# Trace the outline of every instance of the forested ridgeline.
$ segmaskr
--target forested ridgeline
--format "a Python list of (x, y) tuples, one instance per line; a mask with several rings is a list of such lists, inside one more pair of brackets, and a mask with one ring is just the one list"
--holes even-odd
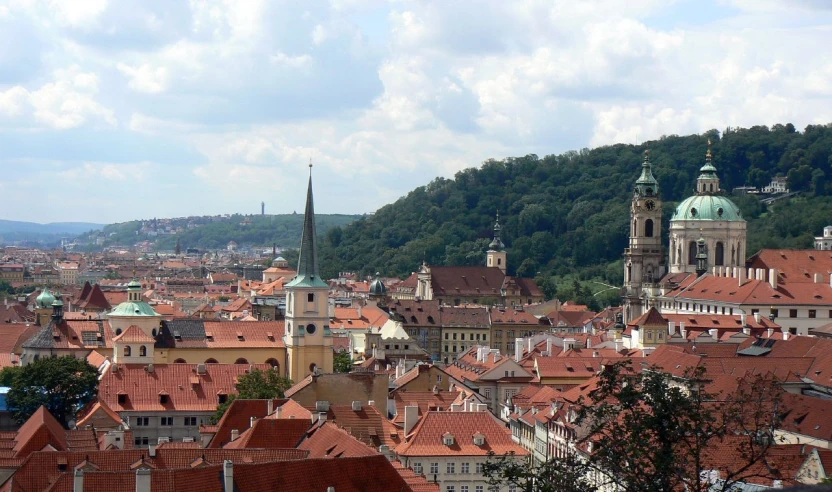
[(772, 127), (730, 128), (721, 133), (713, 129), (701, 135), (669, 136), (637, 146), (621, 144), (540, 157), (536, 155), (487, 161), (479, 168), (470, 168), (457, 173), (453, 179), (438, 178), (374, 213), (342, 227), (335, 227), (326, 232), (320, 253), (325, 275), (332, 276), (339, 271), (380, 272), (385, 275), (408, 276), (423, 260), (435, 265), (482, 265), (497, 211), (500, 215), (503, 241), (507, 244), (509, 274), (536, 277), (550, 296), (556, 292), (553, 277), (577, 273), (580, 279), (598, 279), (618, 286), (624, 281), (620, 260), (628, 241), (629, 208), (633, 185), (639, 175), (645, 149), (650, 149), (650, 159), (664, 205), (664, 235), (676, 204), (693, 193), (699, 168), (704, 164), (709, 138), (713, 145), (713, 160), (727, 194), (736, 186), (764, 186), (776, 175), (787, 176), (791, 191), (802, 191), (798, 197), (782, 200), (766, 207), (754, 196), (733, 197), (749, 223), (748, 251), (752, 253), (763, 247), (812, 247), (812, 237), (832, 222), (832, 187), (826, 180), (832, 173), (832, 125), (811, 125), (800, 133), (789, 123)]

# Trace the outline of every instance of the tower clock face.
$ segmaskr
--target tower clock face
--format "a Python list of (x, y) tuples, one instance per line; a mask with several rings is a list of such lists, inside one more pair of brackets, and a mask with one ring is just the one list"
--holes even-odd
[(650, 200), (646, 202), (646, 208), (649, 210), (654, 210), (655, 208), (655, 202), (651, 200)]

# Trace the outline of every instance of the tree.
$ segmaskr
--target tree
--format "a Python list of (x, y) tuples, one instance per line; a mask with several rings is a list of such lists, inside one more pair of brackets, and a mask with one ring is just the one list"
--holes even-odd
[(42, 404), (59, 421), (66, 426), (80, 408), (95, 397), (97, 392), (98, 378), (98, 370), (85, 360), (69, 356), (53, 358), (42, 358), (24, 366), (13, 376), (7, 398), (9, 407), (16, 409), (14, 416), (19, 423), (25, 422)]
[(265, 399), (284, 398), (286, 392), (293, 384), (292, 380), (285, 377), (280, 376), (276, 370), (269, 369), (265, 370), (256, 369), (240, 377), (237, 384), (237, 389), (238, 393), (230, 396), (225, 402), (219, 405), (215, 414), (212, 418), (212, 423), (217, 423), (231, 404), (236, 399)]
[[(671, 490), (687, 490), (696, 492), (733, 490), (737, 483), (755, 477), (780, 478), (776, 459), (769, 456), (769, 450), (775, 444), (774, 431), (780, 425), (783, 408), (782, 390), (773, 378), (759, 375), (747, 376), (739, 381), (736, 390), (726, 395), (713, 395), (705, 391), (706, 380), (701, 369), (673, 377), (657, 368), (648, 368), (637, 374), (629, 368), (629, 362), (619, 362), (605, 368), (596, 379), (595, 389), (586, 398), (575, 405), (574, 424), (578, 432), (571, 455), (553, 459), (533, 469), (524, 471), (503, 460), (489, 460), (485, 473), (494, 484), (514, 484), (524, 490), (590, 490), (598, 488), (612, 488), (626, 492), (659, 492)], [(733, 462), (717, 464), (714, 450), (735, 450)], [(719, 469), (721, 473), (718, 481), (704, 471)], [(587, 487), (587, 477), (593, 478), (592, 487)], [(531, 482), (537, 488), (527, 488)]]
[(348, 373), (352, 371), (353, 365), (351, 357), (349, 353), (345, 352), (340, 352), (336, 354), (335, 353), (333, 361), (334, 372), (339, 373)]

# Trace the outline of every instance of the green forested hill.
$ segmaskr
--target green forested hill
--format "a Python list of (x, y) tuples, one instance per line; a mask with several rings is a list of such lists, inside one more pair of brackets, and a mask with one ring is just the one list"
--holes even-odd
[[(261, 246), (270, 247), (274, 243), (283, 248), (295, 248), (299, 246), (303, 220), (303, 214), (252, 215), (208, 216), (170, 219), (170, 226), (174, 229), (185, 229), (175, 235), (165, 235), (153, 236), (147, 233), (147, 228), (163, 230), (168, 220), (157, 221), (158, 226), (152, 227), (153, 221), (133, 221), (109, 225), (101, 231), (88, 235), (93, 239), (98, 236), (105, 238), (104, 246), (113, 244), (130, 245), (143, 240), (155, 241), (155, 250), (173, 250), (178, 237), (182, 248), (215, 249), (224, 249), (230, 241), (235, 241), (241, 246)], [(355, 215), (329, 214), (318, 214), (316, 223), (319, 234), (324, 234), (332, 227), (345, 226), (361, 216)], [(247, 219), (251, 222), (245, 225), (241, 224)]]
[(699, 168), (704, 164), (708, 138), (713, 142), (714, 161), (726, 191), (742, 185), (765, 186), (775, 174), (788, 176), (790, 188), (802, 194), (765, 208), (754, 196), (735, 197), (749, 223), (749, 253), (763, 247), (811, 247), (813, 235), (832, 222), (832, 188), (825, 179), (831, 174), (832, 125), (807, 127), (802, 133), (789, 124), (771, 127), (730, 128), (721, 133), (714, 129), (701, 135), (669, 136), (638, 146), (621, 144), (539, 157), (535, 155), (486, 161), (482, 166), (458, 172), (453, 179), (439, 178), (375, 212), (344, 227), (335, 227), (327, 232), (321, 248), (322, 264), (327, 268), (326, 275), (345, 270), (404, 276), (415, 270), (423, 259), (430, 264), (466, 265), (483, 263), (495, 215), (499, 211), (509, 255), (509, 273), (536, 277), (551, 296), (566, 275), (585, 280), (592, 279), (618, 285), (624, 281), (620, 259), (628, 240), (629, 205), (634, 181), (639, 175), (643, 152), (648, 147), (664, 205), (664, 233), (677, 202), (692, 194)]

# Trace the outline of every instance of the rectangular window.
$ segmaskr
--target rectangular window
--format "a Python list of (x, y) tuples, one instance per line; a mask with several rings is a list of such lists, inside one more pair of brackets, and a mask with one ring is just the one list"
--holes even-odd
[(436, 378), (437, 383), (441, 383), (442, 381), (442, 375), (440, 374), (441, 375), (437, 375), (437, 380)]
[(475, 486), (475, 492), (484, 492), (484, 487), (482, 485), (479, 485)]
[(449, 333), (446, 332), (445, 335), (445, 340), (448, 340), (449, 338)]
[(465, 333), (461, 333), (460, 337), (461, 335), (461, 338), (460, 339), (464, 341), (465, 339)]
[(485, 334), (482, 335), (482, 340), (485, 341), (486, 341), (487, 337), (487, 335)]
[(149, 438), (147, 437), (136, 437), (134, 440), (134, 445), (137, 446), (148, 446), (149, 442)]
[(431, 463), (430, 464), (430, 474), (438, 474), (439, 472), (439, 466), (438, 462), (433, 462)]
[(797, 309), (790, 309), (789, 313), (790, 318), (797, 318)]
[(314, 302), (314, 293), (308, 293), (307, 296), (307, 302), (311, 303)]
[(816, 310), (809, 310), (808, 313), (808, 317), (811, 318), (816, 318), (817, 313)]
[(160, 425), (163, 426), (172, 426), (173, 424), (173, 417), (161, 417), (160, 420)]
[(483, 463), (476, 463), (476, 467), (475, 470), (477, 474), (482, 474), (483, 472)]
[(484, 395), (486, 398), (490, 398), (491, 394), (491, 389), (489, 388), (484, 388)]
[(453, 340), (457, 340), (457, 333), (453, 333)]
[(446, 345), (444, 347), (444, 352), (447, 352), (445, 353), (449, 352), (449, 347), (450, 346)]
[(415, 473), (421, 475), (423, 470), (422, 465), (420, 462), (416, 462), (418, 463), (413, 463), (413, 467), (412, 468), (414, 472)]
[(510, 492), (516, 492), (517, 490), (517, 489), (516, 485), (512, 484), (510, 484), (508, 490)]
[(447, 485), (446, 488), (446, 492), (455, 492), (455, 486), (453, 485)]
[(460, 492), (469, 492), (469, 486), (467, 485), (461, 485), (460, 488)]
[(197, 424), (197, 417), (184, 417), (184, 425), (187, 426), (196, 426)]
[(455, 344), (453, 347), (453, 352), (456, 353), (457, 351), (457, 347)]
[(797, 335), (797, 328), (795, 327), (790, 327), (788, 330), (791, 335)]
[(455, 472), (455, 463), (453, 462), (448, 462), (446, 468), (446, 473), (449, 474), (454, 474)]
[(648, 340), (652, 340), (652, 331), (648, 330), (647, 331), (647, 338)]
[(136, 417), (136, 426), (148, 426), (149, 424), (149, 417)]
[(462, 464), (461, 462), (461, 472), (462, 474), (466, 474), (470, 473), (469, 465), (471, 465), (467, 462), (463, 462)]

